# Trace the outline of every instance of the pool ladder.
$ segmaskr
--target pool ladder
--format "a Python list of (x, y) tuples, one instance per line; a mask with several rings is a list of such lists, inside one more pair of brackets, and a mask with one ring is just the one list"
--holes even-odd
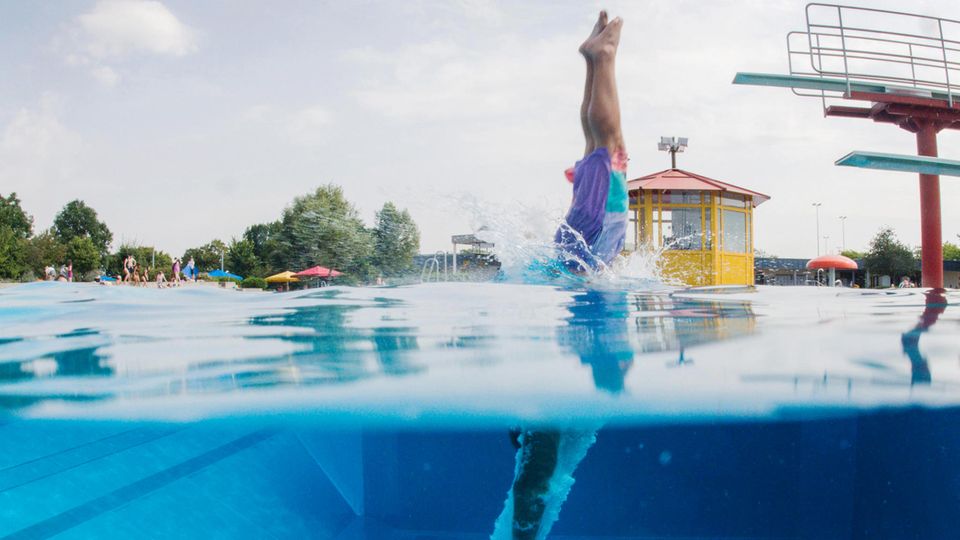
[(440, 266), (440, 259), (442, 256), (443, 264), (443, 281), (447, 281), (448, 274), (447, 255), (445, 251), (437, 251), (433, 256), (425, 261), (421, 273), (421, 283), (432, 281), (437, 282), (441, 281)]

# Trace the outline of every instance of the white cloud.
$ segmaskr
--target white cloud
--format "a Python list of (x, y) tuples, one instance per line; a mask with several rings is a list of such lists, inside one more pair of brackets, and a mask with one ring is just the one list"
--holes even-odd
[[(538, 41), (522, 41), (506, 37), (489, 50), (467, 49), (451, 41), (437, 40), (411, 45), (390, 51), (359, 49), (347, 51), (343, 60), (375, 74), (387, 73), (377, 78), (369, 78), (354, 94), (360, 104), (385, 116), (399, 118), (417, 118), (429, 120), (479, 118), (527, 111), (541, 103), (544, 94), (578, 76), (580, 63), (575, 52), (571, 54), (567, 36)], [(518, 55), (517, 50), (526, 50), (526, 55)]]
[(466, 16), (473, 19), (477, 19), (486, 22), (496, 24), (501, 22), (504, 18), (504, 14), (497, 3), (492, 0), (458, 0), (456, 3)]
[(107, 87), (115, 87), (123, 78), (116, 68), (104, 63), (109, 60), (113, 64), (137, 55), (154, 55), (180, 57), (194, 52), (198, 49), (195, 31), (183, 23), (162, 3), (152, 0), (99, 0), (91, 10), (78, 16), (75, 22), (64, 35), (57, 37), (54, 41), (56, 47), (69, 49), (64, 52), (64, 60), (68, 66), (85, 68), (94, 79)]
[(160, 2), (149, 0), (100, 0), (91, 11), (78, 17), (78, 22), (86, 37), (86, 52), (91, 56), (97, 58), (121, 57), (133, 53), (143, 52), (164, 55), (182, 56), (197, 51), (197, 46), (194, 32), (180, 21)]
[(63, 104), (55, 94), (45, 93), (35, 107), (25, 107), (18, 110), (5, 126), (0, 127), (0, 185), (4, 191), (17, 191), (23, 199), (39, 199), (42, 204), (31, 204), (32, 212), (37, 215), (39, 224), (60, 200), (51, 196), (52, 190), (67, 184), (76, 170), (81, 156), (82, 142), (80, 136), (69, 129), (60, 121), (59, 114)]
[(103, 85), (109, 87), (114, 87), (120, 82), (121, 78), (119, 74), (112, 68), (104, 65), (105, 66), (99, 66), (91, 70), (91, 74)]
[(331, 132), (330, 127), (334, 122), (333, 114), (326, 107), (314, 105), (292, 110), (268, 104), (260, 104), (248, 108), (240, 114), (240, 120), (245, 123), (257, 126), (262, 136), (273, 137), (280, 137), (290, 143), (302, 146), (315, 146), (328, 141)]

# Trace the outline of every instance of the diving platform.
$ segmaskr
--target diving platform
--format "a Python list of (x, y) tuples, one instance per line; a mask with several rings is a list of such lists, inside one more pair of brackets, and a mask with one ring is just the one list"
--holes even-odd
[(854, 151), (836, 161), (835, 165), (872, 169), (909, 172), (932, 175), (960, 176), (960, 161), (946, 159), (934, 157), (906, 155), (859, 151)]
[(919, 173), (923, 287), (943, 288), (942, 257), (942, 234), (939, 175), (960, 176), (960, 161), (938, 158), (937, 134), (944, 129), (960, 130), (960, 20), (881, 9), (813, 2), (805, 6), (806, 28), (786, 34), (788, 74), (737, 72), (733, 84), (788, 88), (796, 95), (820, 99), (824, 116), (865, 119), (894, 125), (916, 135), (918, 156), (913, 156), (856, 151), (838, 160), (835, 165)]
[(926, 104), (922, 101), (956, 103), (959, 94), (915, 87), (847, 79), (835, 77), (738, 72), (733, 79), (733, 84), (810, 90), (842, 94), (843, 98), (853, 100), (897, 102), (904, 102), (915, 105)]
[(772, 87), (791, 88), (845, 93), (849, 90), (874, 93), (884, 93), (888, 90), (884, 85), (859, 81), (851, 81), (838, 78), (760, 73), (738, 72), (734, 77), (733, 84)]

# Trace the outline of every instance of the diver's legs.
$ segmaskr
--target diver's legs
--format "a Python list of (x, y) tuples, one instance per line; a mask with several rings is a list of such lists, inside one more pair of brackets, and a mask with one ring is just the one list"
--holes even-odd
[(618, 17), (610, 21), (597, 36), (587, 40), (581, 48), (583, 54), (591, 60), (593, 65), (593, 83), (587, 113), (587, 123), (592, 134), (594, 144), (599, 147), (606, 147), (611, 155), (625, 149), (621, 130), (620, 109), (615, 74), (615, 61), (623, 20)]
[(513, 484), (514, 506), (512, 529), (512, 537), (516, 540), (535, 539), (540, 528), (545, 506), (544, 496), (547, 492), (557, 464), (560, 438), (560, 432), (556, 430), (545, 430), (543, 431), (525, 431), (522, 436), (521, 459), (522, 466)]
[(596, 147), (592, 130), (588, 121), (588, 112), (593, 89), (594, 67), (592, 58), (587, 54), (586, 49), (588, 43), (596, 38), (607, 24), (607, 12), (602, 10), (599, 15), (596, 23), (591, 33), (579, 49), (586, 61), (586, 72), (584, 93), (580, 110), (581, 124), (585, 139), (585, 149), (584, 156), (589, 155)]

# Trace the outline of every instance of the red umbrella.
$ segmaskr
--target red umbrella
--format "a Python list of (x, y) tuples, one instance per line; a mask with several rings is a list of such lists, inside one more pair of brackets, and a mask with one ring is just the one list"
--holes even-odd
[(330, 278), (342, 275), (341, 272), (321, 266), (315, 266), (294, 274), (298, 277), (309, 277)]
[(807, 262), (806, 267), (809, 269), (829, 269), (831, 268), (849, 270), (854, 270), (858, 269), (857, 263), (853, 260), (845, 256), (839, 255), (823, 255)]

